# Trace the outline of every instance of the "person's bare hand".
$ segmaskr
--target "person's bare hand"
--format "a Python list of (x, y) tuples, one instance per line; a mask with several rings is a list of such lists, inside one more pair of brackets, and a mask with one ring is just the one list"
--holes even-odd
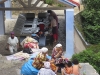
[(63, 51), (59, 51), (60, 55), (62, 52)]
[(66, 58), (64, 56), (60, 56), (64, 59)]

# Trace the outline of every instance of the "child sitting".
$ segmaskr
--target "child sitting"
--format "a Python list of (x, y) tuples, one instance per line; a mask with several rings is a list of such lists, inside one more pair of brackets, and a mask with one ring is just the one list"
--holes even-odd
[(67, 61), (69, 62), (65, 63), (65, 67), (62, 69), (61, 70), (62, 75), (71, 75), (73, 71), (72, 72), (73, 69), (71, 61)]
[(79, 71), (79, 67), (80, 69), (81, 67), (77, 59), (75, 59), (72, 61), (73, 65), (73, 74), (76, 75), (80, 75)]

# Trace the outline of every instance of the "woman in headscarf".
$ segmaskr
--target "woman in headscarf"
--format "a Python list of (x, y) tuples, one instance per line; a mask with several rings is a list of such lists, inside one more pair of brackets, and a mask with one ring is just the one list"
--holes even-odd
[(51, 30), (52, 28), (52, 33), (54, 42), (57, 42), (58, 38), (58, 29), (56, 21), (53, 16), (49, 16), (49, 19), (51, 23), (50, 24)]
[(51, 55), (53, 59), (60, 58), (62, 57), (63, 52), (62, 45), (61, 44), (57, 44), (53, 49), (52, 51), (52, 55)]
[[(61, 44), (57, 44), (53, 49), (51, 57), (52, 57), (53, 60), (54, 58), (56, 66), (59, 68), (60, 68), (64, 67), (64, 63), (68, 60), (64, 58), (63, 53), (63, 49)], [(58, 70), (58, 69), (57, 68), (57, 70)]]
[(46, 55), (48, 51), (49, 50), (45, 47), (44, 46), (41, 50), (41, 51), (36, 57), (34, 60), (33, 64), (32, 65), (37, 69), (41, 69), (43, 66), (43, 62), (46, 61)]
[(41, 48), (41, 52), (39, 52), (32, 58), (27, 61), (29, 62), (27, 62), (22, 66), (21, 70), (21, 74), (24, 75), (37, 75), (38, 72), (43, 66), (44, 65), (43, 62), (46, 61), (47, 57), (48, 59), (47, 55), (48, 49), (46, 47), (42, 47), (44, 48)]
[(53, 16), (56, 21), (57, 25), (57, 26), (59, 29), (58, 24), (58, 18), (55, 12), (51, 10), (47, 10), (48, 14), (49, 12), (51, 16)]

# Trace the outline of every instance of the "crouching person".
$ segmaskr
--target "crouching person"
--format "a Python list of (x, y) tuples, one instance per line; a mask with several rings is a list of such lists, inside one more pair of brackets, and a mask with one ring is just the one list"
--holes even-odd
[(15, 51), (16, 53), (19, 46), (18, 42), (18, 38), (14, 35), (14, 32), (11, 32), (11, 35), (8, 39), (7, 43), (7, 47), (12, 55), (13, 53), (14, 55)]
[(46, 59), (46, 55), (48, 51), (49, 50), (45, 47), (44, 46), (41, 50), (41, 51), (34, 59), (34, 61), (32, 65), (37, 69), (38, 69), (38, 70), (42, 68), (44, 64), (43, 62), (46, 61), (47, 57)]
[(21, 70), (21, 74), (24, 75), (37, 75), (37, 74), (40, 69), (44, 67), (44, 61), (46, 61), (48, 59), (47, 56), (48, 49), (45, 47), (44, 46), (41, 50), (41, 52), (40, 52), (33, 58), (28, 60), (28, 62), (27, 62), (22, 66)]
[(67, 61), (67, 63), (65, 63), (65, 67), (62, 69), (61, 70), (62, 75), (74, 75), (72, 74), (73, 70), (72, 63), (71, 61)]

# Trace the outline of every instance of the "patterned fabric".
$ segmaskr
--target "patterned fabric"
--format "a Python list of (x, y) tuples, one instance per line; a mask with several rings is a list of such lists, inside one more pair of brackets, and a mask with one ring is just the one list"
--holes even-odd
[(25, 43), (24, 46), (24, 48), (31, 48), (38, 49), (38, 43), (30, 42), (29, 43)]
[(57, 68), (55, 64), (51, 63), (50, 66), (53, 71), (56, 71), (56, 67)]
[[(57, 59), (54, 57), (59, 53), (56, 49), (56, 48), (55, 46), (52, 52), (52, 55), (51, 55), (53, 59)], [(60, 53), (59, 58), (61, 58), (62, 54), (61, 55)]]
[(32, 43), (28, 42), (30, 43), (25, 43), (24, 46), (24, 48), (34, 48)]
[[(56, 50), (56, 47), (55, 47), (52, 52), (52, 55), (51, 55), (54, 60), (55, 58), (55, 64), (66, 63), (67, 63), (68, 59), (66, 58), (64, 59), (60, 56), (62, 56), (63, 52), (60, 48), (58, 52), (58, 50)], [(60, 53), (59, 56), (58, 58), (55, 57), (59, 52), (60, 51), (62, 51), (61, 55)]]
[(68, 59), (66, 58), (67, 59), (60, 58), (56, 58), (55, 62), (56, 61), (55, 65), (56, 64), (65, 63), (67, 63)]
[(42, 68), (44, 64), (43, 61), (46, 61), (46, 56), (41, 53), (39, 53), (36, 57), (35, 59), (34, 57), (34, 61), (32, 65), (36, 68), (38, 69)]

